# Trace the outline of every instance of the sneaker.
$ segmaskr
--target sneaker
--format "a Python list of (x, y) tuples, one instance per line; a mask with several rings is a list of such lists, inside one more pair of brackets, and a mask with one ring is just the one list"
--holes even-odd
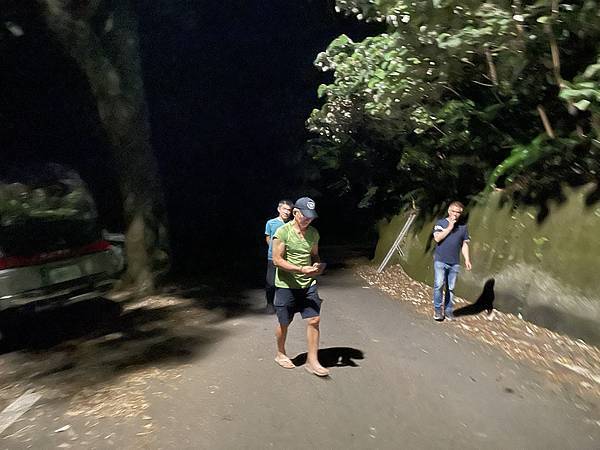
[(445, 314), (445, 320), (452, 321), (454, 320), (454, 315), (452, 311), (446, 311)]
[(435, 309), (434, 315), (433, 318), (436, 321), (443, 321), (444, 319), (444, 318), (440, 309)]

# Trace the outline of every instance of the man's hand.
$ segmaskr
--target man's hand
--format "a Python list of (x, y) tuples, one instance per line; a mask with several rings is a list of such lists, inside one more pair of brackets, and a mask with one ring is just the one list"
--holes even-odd
[(314, 276), (318, 275), (319, 269), (320, 268), (314, 266), (314, 265), (312, 266), (302, 266), (300, 270), (301, 270), (301, 273), (305, 275)]
[(322, 262), (317, 262), (319, 263), (314, 263), (313, 266), (314, 267), (318, 269), (318, 272), (315, 274), (317, 275), (321, 275), (324, 271), (327, 264)]
[(452, 231), (456, 223), (456, 219), (454, 218), (449, 217), (447, 218), (448, 224), (447, 228), (443, 229), (443, 231), (434, 231), (434, 232), (433, 236), (436, 243), (438, 243), (445, 239)]
[(465, 266), (468, 271), (471, 271), (472, 267), (472, 265), (470, 261), (470, 260), (467, 259), (465, 262)]

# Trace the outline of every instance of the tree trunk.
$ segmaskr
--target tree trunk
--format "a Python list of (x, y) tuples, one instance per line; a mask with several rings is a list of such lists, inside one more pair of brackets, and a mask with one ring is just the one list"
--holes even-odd
[(154, 286), (154, 276), (157, 270), (165, 270), (168, 265), (168, 248), (166, 228), (166, 216), (157, 165), (150, 143), (150, 130), (144, 94), (138, 45), (137, 23), (128, 0), (103, 1), (99, 0), (40, 0), (45, 9), (48, 26), (86, 75), (96, 99), (100, 118), (111, 143), (119, 177), (124, 206), (126, 227), (126, 249), (128, 260), (128, 268), (123, 281), (123, 288), (134, 288), (142, 293), (152, 292)]

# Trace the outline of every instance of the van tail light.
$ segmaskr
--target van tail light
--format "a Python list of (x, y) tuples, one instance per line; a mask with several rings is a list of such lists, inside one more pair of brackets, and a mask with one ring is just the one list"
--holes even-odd
[(57, 260), (65, 259), (108, 250), (111, 245), (108, 241), (102, 240), (81, 247), (69, 249), (63, 249), (26, 256), (8, 256), (0, 257), (0, 270), (28, 266), (38, 265)]

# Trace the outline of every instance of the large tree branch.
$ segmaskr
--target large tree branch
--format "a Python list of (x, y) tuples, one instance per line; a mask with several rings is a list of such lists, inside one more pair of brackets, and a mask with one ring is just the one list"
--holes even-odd
[(558, 20), (559, 9), (558, 11), (559, 4), (558, 0), (552, 0), (551, 10), (549, 23), (545, 23), (543, 27), (544, 31), (548, 38), (550, 46), (552, 59), (552, 68), (556, 84), (560, 87), (563, 85), (562, 80), (560, 64), (560, 54), (557, 42), (553, 32), (552, 23)]
[(125, 281), (143, 291), (151, 291), (153, 287), (153, 267), (161, 264), (165, 259), (167, 247), (166, 236), (166, 218), (158, 170), (149, 139), (150, 133), (137, 46), (137, 33), (135, 19), (130, 12), (128, 0), (111, 3), (110, 16), (112, 21), (109, 34), (104, 27), (93, 27), (92, 23), (96, 21), (102, 24), (108, 19), (99, 7), (107, 5), (99, 0), (72, 2), (68, 0), (39, 0), (46, 8), (46, 18), (49, 27), (86, 75), (91, 89), (96, 99), (99, 116), (111, 143), (115, 162), (118, 169), (127, 226), (126, 243), (128, 258), (128, 268)]
[(542, 105), (538, 105), (537, 108), (538, 114), (539, 114), (545, 129), (546, 133), (549, 137), (553, 139), (555, 138), (555, 134), (545, 111), (545, 110)]
[(496, 67), (493, 60), (493, 57), (489, 48), (488, 46), (485, 50), (485, 52), (486, 60), (488, 65), (488, 69), (489, 77), (494, 85), (498, 85), (498, 81)]

